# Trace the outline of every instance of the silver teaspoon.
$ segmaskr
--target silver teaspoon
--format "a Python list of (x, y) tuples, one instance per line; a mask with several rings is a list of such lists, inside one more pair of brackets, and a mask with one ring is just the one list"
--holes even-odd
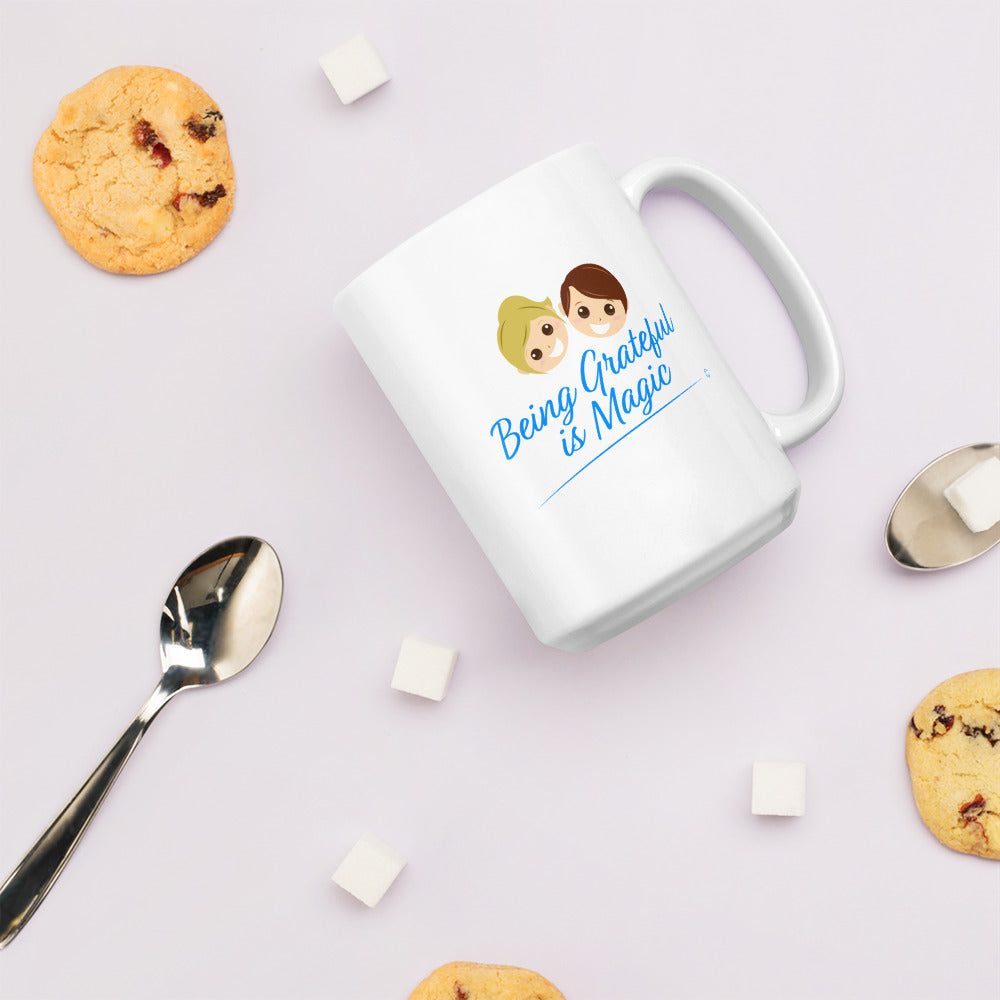
[(236, 675), (253, 661), (270, 637), (282, 603), (283, 577), (277, 555), (267, 543), (255, 537), (237, 537), (221, 542), (204, 552), (183, 571), (163, 605), (160, 628), (160, 654), (164, 676), (135, 719), (102, 762), (0, 887), (0, 949), (8, 944), (32, 916), (56, 880), (111, 787), (157, 713), (175, 694), (186, 688), (213, 684)]
[(1000, 457), (1000, 444), (986, 443), (957, 448), (937, 458), (923, 469), (907, 486), (896, 501), (886, 528), (885, 537), (887, 546), (894, 559), (907, 568), (921, 570), (936, 570), (961, 564), (987, 551), (1000, 541), (1000, 523), (985, 531), (974, 532), (969, 529), (945, 497), (944, 490), (959, 477), (981, 462), (994, 456)]

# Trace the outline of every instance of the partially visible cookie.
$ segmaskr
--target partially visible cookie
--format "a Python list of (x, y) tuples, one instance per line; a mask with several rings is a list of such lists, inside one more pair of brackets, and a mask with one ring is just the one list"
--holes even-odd
[(546, 979), (533, 971), (517, 967), (460, 961), (450, 963), (440, 967), (418, 985), (408, 1000), (565, 1000), (564, 995)]
[(925, 824), (943, 844), (958, 851), (1000, 860), (1000, 669), (985, 669), (960, 674), (940, 684), (923, 699), (910, 720), (906, 745), (906, 759), (910, 771), (915, 802)]
[(88, 261), (108, 271), (125, 274), (150, 274), (173, 268), (194, 256), (218, 234), (231, 215), (235, 186), (223, 115), (208, 94), (194, 82), (173, 70), (144, 66), (122, 66), (103, 73), (61, 100), (55, 118), (37, 143), (33, 164), (34, 183), (39, 196), (67, 242)]

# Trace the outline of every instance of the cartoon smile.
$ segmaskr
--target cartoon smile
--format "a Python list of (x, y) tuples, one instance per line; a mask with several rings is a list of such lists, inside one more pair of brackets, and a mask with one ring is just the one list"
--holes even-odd
[(563, 291), (567, 313), (567, 319), (578, 332), (591, 337), (609, 337), (618, 333), (624, 326), (626, 315), (626, 308), (623, 299), (606, 299), (585, 295), (572, 285)]
[(540, 373), (551, 371), (565, 356), (568, 344), (568, 336), (564, 323), (554, 313), (544, 313), (531, 321), (528, 328), (528, 336), (524, 348), (524, 358), (528, 370)]

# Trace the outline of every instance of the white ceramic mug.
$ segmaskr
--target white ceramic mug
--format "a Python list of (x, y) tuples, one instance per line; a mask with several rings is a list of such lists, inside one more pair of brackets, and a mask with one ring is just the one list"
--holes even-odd
[[(368, 269), (337, 296), (334, 311), (541, 642), (566, 650), (585, 650), (626, 629), (727, 568), (783, 530), (793, 520), (801, 484), (784, 451), (819, 430), (839, 404), (843, 387), (842, 361), (827, 313), (804, 272), (758, 209), (732, 185), (699, 165), (676, 159), (653, 159), (616, 180), (590, 145), (575, 147), (512, 176), (418, 234)], [(809, 385), (801, 408), (785, 416), (762, 413), (755, 407), (728, 367), (640, 220), (638, 209), (646, 193), (659, 186), (688, 193), (715, 212), (751, 252), (779, 293), (804, 347)]]

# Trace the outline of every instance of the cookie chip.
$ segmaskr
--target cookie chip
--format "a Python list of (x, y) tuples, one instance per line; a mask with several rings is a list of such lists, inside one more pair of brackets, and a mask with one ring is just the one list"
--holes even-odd
[(466, 962), (452, 962), (437, 969), (417, 986), (408, 1000), (565, 1000), (564, 995), (547, 980), (535, 972), (517, 967)]
[(906, 759), (910, 772), (915, 802), (925, 824), (943, 844), (958, 851), (1000, 860), (1000, 669), (984, 669), (956, 675), (938, 686), (921, 702), (910, 721), (906, 745)]
[(185, 76), (165, 68), (125, 66), (106, 71), (60, 101), (56, 116), (39, 141), (34, 154), (33, 173), (35, 188), (66, 241), (88, 261), (107, 271), (124, 274), (150, 274), (176, 267), (203, 249), (225, 225), (232, 210), (235, 184), (223, 116), (208, 94)]

